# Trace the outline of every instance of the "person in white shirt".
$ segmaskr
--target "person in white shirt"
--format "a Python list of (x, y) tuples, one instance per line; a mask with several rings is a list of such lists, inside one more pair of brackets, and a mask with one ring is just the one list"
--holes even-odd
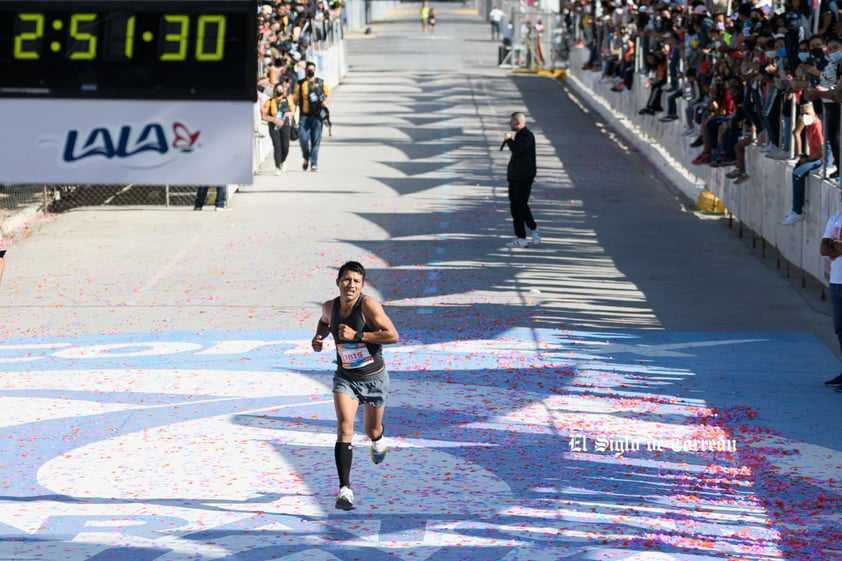
[(504, 28), (502, 44), (506, 47), (510, 47), (512, 45), (513, 25), (511, 21), (509, 21)]
[(489, 13), (489, 20), (491, 24), (491, 39), (496, 40), (500, 39), (501, 29), (501, 23), (503, 18), (505, 14), (496, 4)]
[[(842, 212), (838, 212), (828, 219), (820, 246), (820, 254), (829, 258), (831, 262), (830, 269), (830, 281), (828, 289), (828, 299), (831, 301), (833, 324), (842, 351), (842, 258)], [(842, 372), (834, 378), (825, 382), (825, 386), (836, 387), (836, 391), (842, 393)]]

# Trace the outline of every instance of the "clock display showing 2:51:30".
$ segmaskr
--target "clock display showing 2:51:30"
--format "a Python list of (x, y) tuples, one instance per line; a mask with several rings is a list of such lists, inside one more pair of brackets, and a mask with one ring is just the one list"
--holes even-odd
[(232, 39), (226, 35), (232, 31), (228, 14), (201, 13), (197, 14), (149, 12), (54, 12), (16, 11), (5, 15), (14, 19), (11, 41), (6, 43), (11, 49), (11, 53), (0, 54), (0, 58), (10, 58), (16, 61), (93, 61), (128, 62), (140, 59), (167, 62), (220, 62), (226, 58), (226, 47)]

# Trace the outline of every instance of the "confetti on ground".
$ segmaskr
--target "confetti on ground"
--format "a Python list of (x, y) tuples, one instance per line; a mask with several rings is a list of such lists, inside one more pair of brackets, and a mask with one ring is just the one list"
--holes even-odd
[[(330, 387), (333, 355), (308, 351), (309, 331), (169, 333), (7, 340), (0, 343), (0, 360), (6, 372), (0, 380), (0, 422), (6, 429), (0, 442), (0, 558), (67, 560), (275, 560), (333, 559), (468, 560), (823, 560), (834, 559), (840, 531), (840, 451), (793, 438), (769, 422), (763, 409), (728, 397), (761, 353), (771, 362), (799, 355), (799, 340), (788, 335), (654, 334), (513, 329), (493, 338), (465, 330), (437, 334), (405, 332), (403, 342), (386, 350), (392, 385), (386, 421), (391, 450), (384, 465), (370, 463), (366, 437), (357, 435), (352, 477), (357, 503), (350, 513), (335, 510), (334, 415)], [(711, 381), (724, 354), (735, 376), (717, 388)]]

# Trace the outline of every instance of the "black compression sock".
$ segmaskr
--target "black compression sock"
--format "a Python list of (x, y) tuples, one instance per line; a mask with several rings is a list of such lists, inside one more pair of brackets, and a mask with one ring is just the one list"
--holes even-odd
[(382, 425), (382, 427), (381, 434), (376, 438), (372, 438), (371, 441), (374, 442), (378, 441), (382, 439), (385, 433), (385, 425)]
[(334, 452), (336, 465), (340, 483), (340, 487), (346, 486), (350, 487), (350, 473), (353, 456), (353, 451), (351, 443), (336, 442)]

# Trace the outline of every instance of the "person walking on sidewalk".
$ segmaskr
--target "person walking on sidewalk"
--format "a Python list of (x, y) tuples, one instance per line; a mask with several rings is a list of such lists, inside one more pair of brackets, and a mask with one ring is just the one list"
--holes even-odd
[(304, 160), (302, 167), (305, 171), (309, 168), (314, 172), (318, 171), (318, 154), (322, 135), (323, 123), (323, 110), (328, 105), (331, 99), (331, 93), (328, 87), (322, 79), (316, 77), (316, 66), (314, 62), (308, 61), (305, 67), (305, 78), (297, 83), (293, 98), (294, 104), (300, 108), (299, 129), (299, 139)]
[(491, 24), (491, 40), (499, 40), (501, 35), (501, 26), (502, 20), (505, 14), (496, 4), (489, 13), (488, 18)]
[(288, 95), (288, 82), (284, 80), (275, 85), (273, 97), (265, 102), (262, 109), (262, 119), (268, 123), (270, 136), (273, 146), (274, 163), (276, 170), (276, 175), (282, 173), (286, 167), (285, 163), (288, 155), (295, 112), (296, 108), (292, 96)]
[(333, 395), (337, 421), (337, 437), (334, 454), (339, 480), (340, 491), (335, 503), (336, 509), (349, 510), (354, 508), (354, 497), (350, 481), (350, 473), (353, 456), (352, 442), (354, 431), (354, 422), (360, 402), (364, 405), (363, 429), (371, 441), (371, 459), (376, 464), (383, 463), (387, 452), (383, 421), (389, 388), (389, 378), (381, 352), (382, 345), (399, 342), (399, 334), (380, 303), (363, 293), (366, 271), (359, 262), (349, 261), (340, 267), (336, 281), (339, 292), (338, 298), (324, 302), (321, 315), (311, 344), (314, 352), (322, 352), (324, 337), (333, 335), (336, 348), (336, 370), (333, 380)]
[(511, 115), (510, 122), (511, 132), (505, 132), (503, 146), (508, 146), (511, 154), (507, 169), (508, 194), (515, 235), (515, 239), (508, 243), (507, 247), (524, 248), (530, 245), (526, 238), (528, 228), (531, 235), (531, 245), (538, 245), (541, 241), (537, 225), (528, 204), (533, 182), (537, 172), (535, 139), (533, 134), (526, 126), (526, 119), (524, 113), (516, 112)]

